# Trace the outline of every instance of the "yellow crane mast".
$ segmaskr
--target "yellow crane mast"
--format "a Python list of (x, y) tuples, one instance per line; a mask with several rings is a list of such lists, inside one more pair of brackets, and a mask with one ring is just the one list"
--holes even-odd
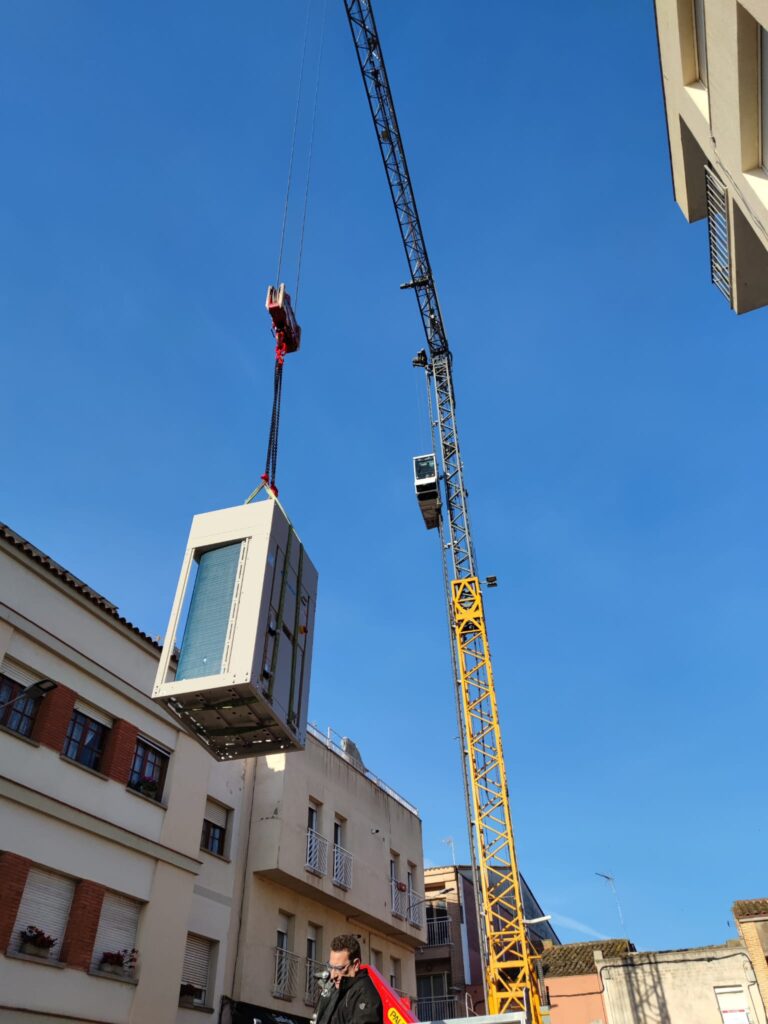
[[(413, 361), (426, 372), (433, 452), (414, 459), (416, 493), (427, 527), (439, 529), (447, 604), (452, 633), (451, 651), (463, 758), (465, 793), (481, 930), (487, 1012), (494, 1014), (522, 1011), (531, 1024), (542, 1022), (541, 998), (536, 970), (536, 954), (526, 931), (519, 870), (516, 857), (506, 773), (480, 581), (476, 572), (455, 410), (451, 355), (416, 204), (374, 17), (371, 0), (344, 0), (346, 11), (409, 266), (410, 280), (401, 287), (414, 290), (428, 346)], [(434, 452), (440, 452), (441, 467), (439, 473)]]

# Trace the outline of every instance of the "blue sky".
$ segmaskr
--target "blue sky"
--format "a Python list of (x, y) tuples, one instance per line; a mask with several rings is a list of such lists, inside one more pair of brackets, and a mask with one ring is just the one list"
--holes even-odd
[[(458, 413), (480, 574), (499, 576), (486, 604), (522, 871), (565, 941), (619, 933), (615, 902), (597, 871), (615, 874), (630, 937), (645, 950), (722, 942), (733, 934), (731, 901), (764, 895), (762, 747), (751, 725), (765, 718), (768, 496), (764, 474), (766, 312), (737, 318), (709, 282), (705, 226), (687, 226), (672, 197), (652, 11), (648, 4), (513, 5), (496, 0), (474, 10), (455, 2), (378, 0), (377, 20), (454, 357)], [(0, 168), (0, 328), (4, 358), (2, 519), (118, 604), (128, 618), (151, 634), (163, 633), (191, 516), (243, 501), (263, 471), (274, 359), (263, 295), (275, 274), (306, 5), (303, 0), (108, 4), (6, 0), (0, 13), (0, 111), (5, 157)], [(423, 379), (410, 360), (423, 343), (414, 297), (397, 289), (407, 272), (342, 4), (329, 0), (299, 310), (304, 346), (286, 365), (279, 479), (281, 497), (321, 574), (310, 718), (354, 738), (369, 766), (421, 808), (427, 863), (449, 861), (448, 836), (465, 860), (467, 845), (438, 546), (422, 525), (412, 489), (410, 457), (428, 448)], [(294, 285), (322, 4), (313, 9), (283, 276)]]

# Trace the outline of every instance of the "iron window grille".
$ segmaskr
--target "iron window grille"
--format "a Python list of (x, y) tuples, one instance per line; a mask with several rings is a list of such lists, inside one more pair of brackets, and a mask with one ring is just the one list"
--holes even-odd
[(94, 770), (98, 770), (104, 747), (106, 736), (109, 731), (107, 727), (84, 714), (84, 713), (75, 709), (70, 720), (63, 750), (63, 755), (69, 759)]
[(9, 705), (0, 710), (0, 725), (24, 737), (30, 737), (40, 697), (21, 697), (25, 689), (23, 685), (11, 679), (4, 675), (0, 675), (0, 705), (5, 704)]
[(300, 957), (287, 949), (277, 945), (274, 949), (274, 969), (272, 991), (272, 995), (276, 998), (288, 1000), (294, 998), (296, 993), (298, 969)]
[(705, 174), (710, 264), (712, 282), (721, 292), (732, 306), (732, 276), (729, 217), (727, 191), (720, 179), (709, 165), (705, 165)]
[(167, 754), (141, 738), (137, 740), (128, 787), (158, 802), (162, 799), (169, 758)]

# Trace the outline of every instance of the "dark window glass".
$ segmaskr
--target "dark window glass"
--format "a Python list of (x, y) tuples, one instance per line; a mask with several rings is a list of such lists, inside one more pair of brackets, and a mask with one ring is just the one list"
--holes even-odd
[(138, 739), (136, 745), (128, 787), (158, 801), (162, 798), (169, 756), (142, 739)]
[(70, 721), (63, 750), (64, 756), (94, 770), (98, 769), (103, 751), (105, 738), (109, 730), (102, 724), (96, 721), (79, 711), (75, 710)]
[(204, 818), (201, 843), (201, 848), (222, 856), (224, 855), (224, 849), (226, 833), (226, 828), (215, 824)]
[(12, 731), (26, 737), (30, 735), (40, 697), (21, 697), (25, 687), (3, 675), (0, 675), (0, 706), (9, 705), (0, 709), (0, 724)]

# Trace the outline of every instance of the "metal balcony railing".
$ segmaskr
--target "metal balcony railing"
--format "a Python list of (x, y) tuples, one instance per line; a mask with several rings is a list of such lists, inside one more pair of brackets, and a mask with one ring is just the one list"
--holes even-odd
[(307, 830), (306, 863), (307, 870), (319, 875), (325, 875), (327, 872), (327, 862), (328, 840), (311, 828)]
[(296, 993), (296, 987), (300, 957), (296, 954), (279, 947), (274, 947), (274, 970), (272, 990), (272, 994), (275, 998), (286, 999), (292, 999)]
[(322, 984), (320, 980), (315, 977), (316, 972), (321, 972), (325, 967), (325, 963), (308, 958), (305, 960), (305, 978), (304, 1001), (307, 1006), (315, 1007), (318, 1002)]
[(456, 996), (445, 996), (420, 999), (415, 1000), (415, 1009), (419, 1020), (423, 1022), (436, 1021), (454, 1018), (458, 1016), (457, 1001)]
[(410, 924), (417, 927), (421, 927), (423, 922), (424, 900), (422, 895), (410, 889), (407, 894), (408, 920)]
[(451, 921), (449, 917), (442, 918), (434, 917), (427, 920), (427, 946), (438, 946), (451, 944)]
[(333, 849), (333, 883), (347, 890), (351, 889), (352, 881), (352, 869), (353, 859), (351, 854), (341, 846), (334, 844)]
[(710, 165), (705, 165), (705, 174), (711, 280), (732, 306), (732, 272), (727, 190)]
[(407, 915), (408, 899), (408, 893), (404, 884), (392, 878), (391, 883), (391, 902), (392, 914), (397, 917), (405, 919)]

